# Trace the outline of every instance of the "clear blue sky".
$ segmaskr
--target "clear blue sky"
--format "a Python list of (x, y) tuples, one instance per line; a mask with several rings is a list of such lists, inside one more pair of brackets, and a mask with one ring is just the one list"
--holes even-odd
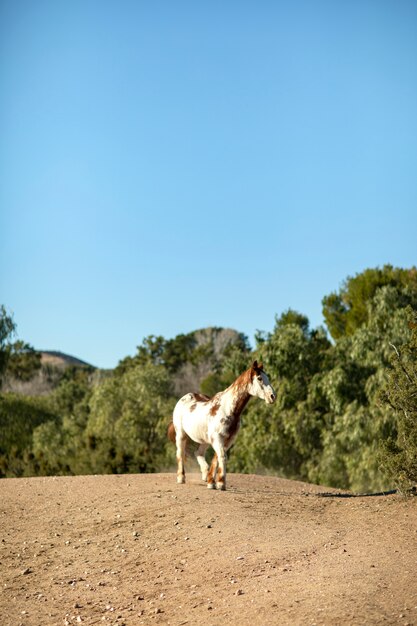
[(210, 325), (232, 327), (252, 337), (256, 329), (272, 331), (275, 315), (291, 307), (307, 315), (313, 327), (322, 323), (321, 298), (338, 288), (346, 276), (387, 263), (406, 268), (417, 263), (417, 4), (415, 0), (209, 1), (3, 0), (0, 5), (0, 301), (14, 314), (19, 336), (39, 349), (61, 350), (102, 367), (113, 367), (150, 333), (171, 337)]

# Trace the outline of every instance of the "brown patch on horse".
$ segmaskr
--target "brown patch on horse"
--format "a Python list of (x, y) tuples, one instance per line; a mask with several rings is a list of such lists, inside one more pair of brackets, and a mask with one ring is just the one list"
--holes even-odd
[(213, 416), (214, 417), (218, 411), (220, 407), (220, 402), (219, 400), (215, 400), (212, 404), (212, 405), (209, 412), (211, 416)]
[(195, 401), (194, 403), (190, 405), (189, 410), (191, 412), (192, 412), (196, 409), (197, 405), (197, 403), (204, 403), (211, 399), (210, 398), (210, 397), (204, 394), (198, 393), (197, 394), (196, 392), (191, 394)]
[(211, 485), (214, 481), (214, 477), (217, 469), (218, 459), (217, 454), (215, 453), (212, 460), (207, 476), (207, 483)]
[(229, 417), (228, 422), (227, 431), (227, 435), (225, 439), (225, 449), (228, 450), (231, 440), (233, 440), (240, 426), (240, 417), (242, 412), (251, 398), (252, 397), (248, 394), (239, 398), (237, 405), (233, 414)]
[(251, 398), (252, 397), (248, 394), (239, 398), (234, 412), (234, 417), (236, 417), (238, 421), (240, 417), (240, 416), (247, 404)]
[(167, 436), (170, 441), (175, 444), (176, 442), (176, 433), (174, 424), (171, 422), (168, 427), (167, 432)]
[(210, 398), (210, 397), (204, 394), (198, 393), (193, 393), (194, 399), (198, 402), (205, 402), (211, 399)]

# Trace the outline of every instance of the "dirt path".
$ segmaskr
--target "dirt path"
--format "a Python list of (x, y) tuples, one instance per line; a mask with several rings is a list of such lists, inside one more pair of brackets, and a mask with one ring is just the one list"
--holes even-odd
[(195, 474), (189, 475), (187, 485), (176, 485), (174, 474), (10, 479), (0, 481), (0, 566), (1, 584), (0, 617), (2, 626), (34, 626), (80, 624), (131, 625), (147, 624), (196, 625), (261, 625), (417, 624), (417, 498), (403, 500), (397, 495), (346, 499), (316, 497), (324, 488), (270, 477), (229, 475), (227, 492), (208, 491)]

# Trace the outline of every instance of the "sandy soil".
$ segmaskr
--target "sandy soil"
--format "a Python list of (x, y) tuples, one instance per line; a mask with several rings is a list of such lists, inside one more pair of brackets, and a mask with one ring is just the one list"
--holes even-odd
[(0, 481), (0, 566), (1, 582), (0, 621), (3, 626), (26, 626), (84, 624), (138, 625), (143, 624), (272, 625), (417, 624), (417, 497), (405, 500), (398, 496), (346, 498), (323, 498), (316, 495), (324, 488), (270, 477), (228, 475), (228, 492), (208, 491), (196, 474), (188, 475), (187, 485), (176, 485), (174, 474), (10, 479)]

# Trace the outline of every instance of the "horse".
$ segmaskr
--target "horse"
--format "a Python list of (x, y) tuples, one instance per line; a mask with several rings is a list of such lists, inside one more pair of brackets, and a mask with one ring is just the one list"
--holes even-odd
[[(183, 396), (177, 403), (173, 412), (173, 419), (168, 428), (168, 436), (176, 445), (176, 453), (178, 466), (177, 473), (177, 482), (181, 484), (185, 483), (185, 472), (184, 468), (186, 444), (189, 439), (199, 444), (195, 456), (201, 471), (202, 480), (207, 482), (207, 488), (212, 489), (226, 490), (226, 452), (233, 444), (240, 428), (240, 416), (251, 397), (257, 397), (264, 400), (268, 404), (274, 404), (276, 395), (267, 375), (263, 369), (263, 365), (255, 360), (250, 367), (239, 376), (229, 387), (215, 395), (211, 398), (203, 394), (195, 393), (189, 393)], [(205, 454), (209, 446), (213, 448), (215, 453), (210, 468), (205, 458)]]

